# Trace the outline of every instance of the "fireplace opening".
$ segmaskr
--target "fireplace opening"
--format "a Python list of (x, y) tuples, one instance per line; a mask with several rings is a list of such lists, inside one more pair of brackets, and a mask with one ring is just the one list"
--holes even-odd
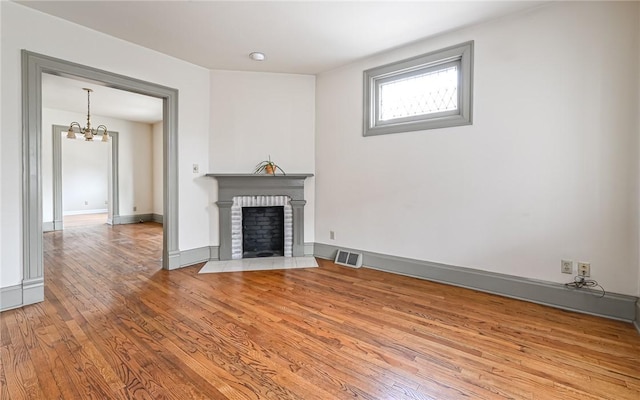
[(243, 258), (250, 258), (280, 256), (284, 255), (284, 206), (270, 206), (268, 207), (242, 207), (242, 240)]

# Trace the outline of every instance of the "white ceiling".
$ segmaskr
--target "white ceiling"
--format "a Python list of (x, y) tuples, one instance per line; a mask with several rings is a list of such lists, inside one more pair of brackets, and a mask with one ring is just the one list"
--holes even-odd
[[(207, 68), (216, 69), (315, 74), (335, 68), (361, 58), (450, 30), (492, 19), (538, 5), (544, 1), (287, 1), (182, 1), (19, 1), (24, 5)], [(249, 59), (248, 53), (259, 50), (267, 55), (266, 61), (256, 62)]]
[[(147, 96), (101, 86), (81, 81), (43, 73), (42, 84), (42, 107), (82, 113), (86, 115), (87, 109), (87, 92), (81, 88), (89, 88), (93, 90), (90, 97), (91, 111), (91, 122), (94, 127), (102, 123), (94, 115), (111, 117), (126, 120), (147, 123), (153, 123), (162, 121), (162, 99)], [(81, 125), (85, 127), (86, 118), (78, 121)]]
[[(160, 52), (210, 69), (315, 74), (336, 68), (361, 58), (431, 36), (537, 6), (543, 1), (295, 1), (165, 1), (18, 1), (23, 5)], [(60, 77), (48, 75), (43, 82), (43, 106), (86, 113), (86, 94), (81, 87), (92, 87), (92, 114), (151, 123), (162, 120), (160, 100)], [(248, 54), (254, 51), (266, 53), (266, 61), (256, 62), (249, 59)]]

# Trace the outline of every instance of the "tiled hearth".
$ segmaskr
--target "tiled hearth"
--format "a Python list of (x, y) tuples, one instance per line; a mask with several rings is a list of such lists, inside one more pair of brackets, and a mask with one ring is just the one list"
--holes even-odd
[(208, 261), (198, 273), (244, 272), (253, 271), (310, 268), (318, 267), (318, 265), (314, 257), (309, 256), (305, 257), (279, 257), (253, 258), (236, 260), (218, 261)]

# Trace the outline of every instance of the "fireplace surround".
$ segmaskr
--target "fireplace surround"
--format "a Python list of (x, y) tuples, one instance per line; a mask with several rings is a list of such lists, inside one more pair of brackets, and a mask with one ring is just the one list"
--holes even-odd
[(217, 179), (218, 185), (218, 199), (217, 204), (219, 211), (219, 227), (220, 237), (219, 260), (233, 260), (232, 215), (232, 209), (234, 205), (234, 198), (245, 198), (257, 197), (288, 197), (288, 203), (282, 206), (290, 206), (291, 214), (291, 256), (296, 257), (304, 257), (304, 207), (306, 203), (304, 196), (304, 182), (306, 178), (314, 176), (311, 174), (263, 175), (253, 174), (219, 174), (211, 173), (206, 176)]
[(239, 259), (252, 257), (245, 252), (253, 250), (245, 248), (244, 242), (245, 236), (245, 226), (244, 215), (246, 209), (278, 207), (282, 208), (283, 247), (283, 255), (286, 257), (292, 257), (293, 231), (293, 215), (290, 196), (259, 195), (261, 196), (234, 196), (231, 211), (231, 259)]

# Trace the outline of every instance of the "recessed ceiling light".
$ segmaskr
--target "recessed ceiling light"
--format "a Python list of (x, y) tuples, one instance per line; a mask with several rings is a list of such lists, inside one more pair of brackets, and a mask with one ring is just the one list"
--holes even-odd
[(265, 59), (266, 58), (264, 53), (258, 52), (253, 52), (249, 54), (249, 56), (250, 58), (255, 61), (264, 61)]

